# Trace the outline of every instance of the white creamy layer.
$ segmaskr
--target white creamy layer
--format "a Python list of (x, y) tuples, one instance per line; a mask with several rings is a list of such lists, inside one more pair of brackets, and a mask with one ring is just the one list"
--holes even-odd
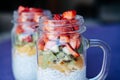
[(37, 73), (37, 56), (35, 55), (30, 56), (26, 55), (19, 55), (19, 53), (13, 53), (12, 59), (13, 61), (12, 60), (13, 73), (16, 80), (38, 80), (36, 79), (37, 77), (36, 78)]
[(43, 69), (39, 67), (38, 70), (37, 76), (37, 80), (87, 80), (86, 75), (86, 68), (84, 67), (83, 69), (79, 70), (77, 70), (66, 75), (65, 74), (60, 72), (57, 70), (52, 69), (48, 68), (47, 69)]

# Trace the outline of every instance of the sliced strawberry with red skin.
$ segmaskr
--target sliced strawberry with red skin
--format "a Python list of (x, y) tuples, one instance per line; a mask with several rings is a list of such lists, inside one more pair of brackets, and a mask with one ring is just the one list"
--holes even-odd
[(75, 24), (79, 21), (74, 18), (70, 20), (68, 20), (70, 24)]
[(80, 54), (75, 51), (68, 42), (66, 45), (66, 46), (70, 52), (75, 58), (80, 56)]
[(76, 49), (77, 43), (77, 41), (75, 40), (70, 40), (70, 44), (73, 49)]
[(77, 25), (73, 26), (73, 27), (75, 31), (78, 30), (79, 30), (79, 26)]
[(24, 7), (26, 8), (20, 13), (25, 12), (29, 12), (29, 8), (28, 7)]
[(32, 42), (33, 40), (31, 36), (27, 36), (27, 37), (23, 39), (23, 41), (28, 42)]
[(39, 8), (30, 8), (28, 9), (32, 12), (43, 12), (43, 10)]
[(48, 40), (47, 34), (44, 34), (42, 37), (42, 38), (45, 43), (49, 41)]
[(41, 39), (38, 43), (38, 49), (40, 50), (44, 50), (45, 42), (42, 40)]
[(29, 12), (29, 8), (27, 7), (20, 6), (18, 9), (18, 12), (21, 16), (21, 13), (25, 12)]
[(62, 17), (61, 20), (67, 20), (67, 18)]
[(43, 16), (43, 14), (39, 12), (35, 12), (34, 15), (34, 20), (35, 22), (39, 22), (39, 18), (42, 14)]
[(60, 37), (60, 42), (68, 43), (70, 41), (70, 37), (66, 34), (61, 34)]
[(62, 17), (58, 14), (54, 14), (54, 15), (53, 19), (56, 20), (60, 20), (61, 18)]
[(77, 39), (76, 42), (77, 42), (76, 47), (76, 49), (80, 49), (79, 48), (81, 44), (81, 40), (79, 39)]
[(19, 34), (23, 33), (24, 32), (24, 28), (23, 30), (22, 26), (18, 26), (16, 29), (16, 33)]
[(73, 33), (71, 33), (70, 36), (71, 39), (75, 40), (79, 38), (80, 36), (81, 35), (77, 32)]
[(19, 6), (18, 9), (18, 13), (20, 13), (26, 8), (23, 6)]
[(74, 19), (76, 15), (76, 11), (74, 10), (70, 10), (68, 11), (67, 11), (62, 14), (63, 18), (70, 19)]

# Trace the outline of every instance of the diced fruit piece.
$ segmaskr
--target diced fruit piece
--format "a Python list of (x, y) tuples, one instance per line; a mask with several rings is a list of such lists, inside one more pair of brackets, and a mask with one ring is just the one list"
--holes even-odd
[(70, 24), (75, 24), (79, 21), (74, 18), (70, 20), (68, 20)]
[[(57, 45), (55, 41), (49, 41), (45, 43), (45, 45), (44, 50), (51, 50), (52, 47)], [(58, 49), (54, 50), (57, 51), (57, 50)]]
[(70, 52), (74, 57), (79, 57), (80, 56), (79, 53), (78, 53), (71, 47), (69, 43), (67, 43), (66, 46)]
[(76, 69), (82, 69), (83, 68), (83, 64), (84, 64), (82, 56), (80, 54), (80, 56), (75, 59), (77, 60), (73, 60), (68, 64), (68, 68), (71, 70)]
[(45, 43), (48, 41), (48, 38), (46, 34), (43, 34), (41, 38), (41, 40), (42, 38)]
[(76, 15), (76, 11), (74, 10), (71, 10), (67, 11), (62, 14), (63, 16), (63, 18), (72, 19), (74, 19)]
[(38, 43), (38, 49), (40, 50), (44, 50), (45, 42), (42, 40), (41, 39)]
[(23, 24), (21, 25), (25, 32), (26, 33), (32, 33), (36, 30), (32, 28), (32, 25), (28, 24)]
[(79, 49), (81, 42), (80, 38), (79, 40), (78, 38), (76, 41), (77, 42), (76, 47), (76, 49)]
[(33, 21), (34, 16), (33, 13), (27, 12), (21, 12), (21, 14), (19, 16), (18, 21), (21, 22), (29, 21)]
[(70, 36), (71, 39), (75, 40), (79, 38), (80, 36), (80, 34), (76, 32), (77, 33), (72, 33)]
[(19, 41), (28, 42), (32, 42), (33, 41), (32, 36), (31, 34), (27, 33), (23, 33), (18, 36)]
[(16, 49), (20, 55), (26, 55), (26, 54), (30, 56), (36, 54), (36, 48), (35, 47), (31, 47), (31, 46), (27, 44), (23, 46), (17, 46)]
[(61, 20), (67, 20), (67, 18), (65, 18), (62, 16)]
[(71, 39), (70, 42), (71, 47), (74, 49), (76, 48), (77, 44), (78, 44), (76, 40)]
[(74, 31), (74, 28), (70, 26), (68, 27), (63, 28), (63, 32), (67, 32)]
[(79, 68), (82, 69), (84, 64), (82, 56), (79, 56), (77, 59), (77, 61), (75, 61), (75, 65), (77, 66), (75, 66), (78, 70)]
[(53, 19), (56, 20), (60, 20), (61, 18), (62, 17), (58, 14), (54, 14)]
[(33, 40), (31, 36), (28, 36), (22, 39), (24, 40), (22, 41), (27, 42), (32, 42)]
[(16, 29), (16, 33), (19, 34), (23, 33), (24, 31), (22, 28), (22, 26), (18, 26)]
[(53, 63), (53, 61), (57, 59), (55, 55), (51, 52), (49, 52), (51, 51), (47, 52), (44, 54), (43, 55), (42, 61), (43, 59), (43, 61), (41, 65), (43, 69), (44, 67), (44, 69), (47, 68), (49, 66), (50, 66), (51, 63)]
[(63, 27), (56, 27), (55, 26), (54, 31), (59, 32), (63, 32)]
[(71, 61), (73, 59), (69, 56), (71, 55), (66, 55), (68, 56), (65, 56), (63, 60), (66, 61)]
[(25, 8), (26, 7), (20, 6), (19, 5), (18, 12), (19, 13), (21, 13)]
[(73, 27), (75, 31), (78, 30), (79, 30), (79, 26), (75, 25), (77, 26), (73, 26)]
[(27, 7), (25, 7), (23, 11), (20, 13), (25, 12), (29, 12), (29, 8)]
[(44, 25), (43, 30), (50, 32), (50, 31), (54, 31), (54, 28), (50, 26), (49, 25), (49, 24), (45, 25), (45, 27)]
[(20, 14), (23, 12), (29, 12), (29, 8), (28, 7), (20, 6), (19, 5), (18, 12)]
[(39, 22), (39, 18), (42, 14), (43, 16), (43, 10), (39, 8), (35, 8), (31, 7), (32, 8), (21, 6), (19, 6), (18, 10), (19, 16), (18, 21), (21, 22), (28, 21), (32, 21)]
[(67, 54), (71, 54), (68, 48), (67, 47), (63, 47), (62, 50), (63, 52)]
[(70, 40), (69, 36), (66, 34), (61, 34), (60, 37), (60, 42), (63, 43), (68, 43)]
[(43, 12), (43, 10), (39, 8), (30, 8), (28, 9), (32, 12)]
[(41, 12), (34, 12), (34, 20), (35, 22), (39, 22), (39, 19), (42, 14), (43, 16), (43, 13)]
[(46, 34), (48, 39), (51, 40), (57, 40), (58, 39), (58, 35), (55, 33), (48, 33)]
[(64, 58), (65, 56), (64, 52), (60, 52), (57, 54), (57, 58), (60, 59)]
[(51, 49), (49, 49), (55, 53), (59, 52), (59, 48), (58, 45), (54, 45), (56, 46), (51, 46)]

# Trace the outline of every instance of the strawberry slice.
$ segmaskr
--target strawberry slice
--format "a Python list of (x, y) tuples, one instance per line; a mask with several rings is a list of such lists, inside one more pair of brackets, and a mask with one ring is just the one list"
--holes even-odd
[(54, 41), (49, 41), (46, 43), (45, 44), (44, 50), (50, 50), (55, 46), (57, 46), (57, 43)]
[(54, 33), (48, 33), (46, 34), (48, 39), (51, 40), (57, 40), (58, 39), (58, 35)]
[(76, 11), (74, 10), (70, 10), (68, 11), (67, 11), (62, 14), (63, 18), (70, 19), (74, 19), (76, 15)]
[(28, 7), (20, 6), (19, 5), (18, 12), (20, 14), (23, 12), (29, 12), (29, 8)]
[(39, 8), (30, 8), (28, 9), (32, 12), (43, 12), (43, 10)]
[(19, 5), (18, 12), (19, 13), (21, 13), (25, 8), (26, 7), (20, 6)]
[(77, 41), (76, 40), (72, 40), (71, 38), (70, 43), (71, 47), (74, 49), (76, 49), (77, 43)]
[(70, 37), (66, 34), (61, 34), (60, 37), (60, 42), (63, 43), (68, 43), (70, 41)]
[(80, 38), (80, 34), (77, 32), (73, 32), (75, 33), (71, 33), (70, 36), (71, 39), (75, 40), (79, 38)]
[(25, 42), (32, 42), (33, 40), (31, 36), (28, 36), (22, 40)]
[(38, 49), (40, 50), (44, 50), (45, 42), (42, 40), (41, 39), (38, 43)]
[(48, 38), (46, 34), (45, 33), (42, 37), (42, 38), (45, 43), (48, 42)]
[(28, 7), (24, 7), (26, 8), (20, 13), (25, 12), (29, 12), (29, 8)]
[(81, 55), (75, 51), (68, 42), (66, 45), (66, 46), (70, 52), (74, 57), (79, 57)]
[(73, 27), (75, 31), (78, 30), (79, 30), (79, 26), (77, 25), (73, 26)]
[(81, 44), (81, 40), (79, 39), (77, 39), (76, 42), (77, 42), (76, 47), (76, 49), (80, 49), (79, 48)]
[(18, 26), (16, 29), (16, 33), (19, 34), (23, 33), (24, 32), (24, 28), (23, 30), (22, 26)]
[(60, 20), (61, 18), (62, 17), (58, 14), (54, 14), (54, 15), (53, 19), (56, 20)]

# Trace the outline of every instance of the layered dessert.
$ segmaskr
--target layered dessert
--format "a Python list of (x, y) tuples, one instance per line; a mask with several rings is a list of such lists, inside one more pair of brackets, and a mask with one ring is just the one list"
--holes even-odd
[(68, 11), (67, 11), (62, 14), (54, 14), (53, 17), (48, 19), (43, 22), (42, 21), (42, 25), (40, 25), (40, 29), (42, 30), (41, 35), (39, 39), (37, 44), (38, 52), (38, 67), (37, 80), (73, 80), (86, 80), (86, 69), (83, 52), (83, 45), (82, 41), (81, 36), (79, 33), (80, 27), (81, 26), (79, 22), (79, 16), (76, 15), (76, 11), (74, 10), (70, 10)]
[(36, 45), (36, 41), (38, 36), (37, 32), (39, 17), (44, 15), (45, 17), (44, 10), (40, 9), (41, 8), (37, 8), (29, 7), (19, 6), (18, 11), (17, 9), (14, 13), (14, 27), (12, 31), (12, 59), (13, 73), (16, 80), (36, 80), (37, 66), (37, 60)]

